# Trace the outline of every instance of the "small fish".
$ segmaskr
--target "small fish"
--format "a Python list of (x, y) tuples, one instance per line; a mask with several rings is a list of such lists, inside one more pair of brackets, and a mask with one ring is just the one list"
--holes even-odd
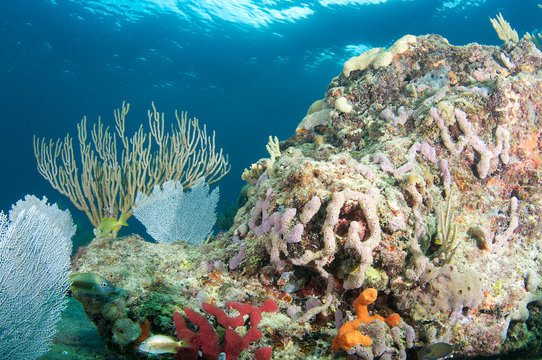
[(100, 223), (98, 227), (94, 229), (94, 235), (98, 237), (102, 236), (105, 237), (112, 237), (114, 232), (120, 230), (122, 226), (128, 226), (128, 224), (123, 220), (122, 217), (118, 220), (114, 218), (103, 218)]
[(178, 348), (183, 347), (189, 347), (191, 346), (186, 339), (181, 339), (179, 342), (170, 336), (160, 335), (153, 335), (145, 340), (139, 345), (138, 350), (144, 352), (152, 354), (158, 354), (171, 353), (176, 354)]
[(95, 273), (79, 273), (77, 274), (70, 274), (70, 280), (72, 281), (71, 288), (72, 293), (79, 295), (85, 296), (106, 297), (113, 293), (115, 293), (117, 290), (114, 285), (110, 283), (107, 279), (100, 275)]
[(443, 359), (447, 357), (455, 351), (456, 351), (456, 347), (450, 344), (442, 342), (438, 342), (431, 345), (425, 349), (423, 356), (423, 360), (436, 360)]
[(219, 354), (219, 356), (218, 360), (226, 360), (226, 354), (223, 352)]

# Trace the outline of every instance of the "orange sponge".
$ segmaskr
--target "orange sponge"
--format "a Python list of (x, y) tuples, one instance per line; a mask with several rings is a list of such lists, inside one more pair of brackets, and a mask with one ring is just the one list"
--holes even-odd
[(386, 322), (391, 327), (396, 326), (400, 323), (401, 319), (398, 314), (393, 314), (384, 319), (382, 316), (376, 315), (371, 316), (367, 310), (367, 306), (375, 301), (377, 297), (377, 290), (373, 288), (368, 288), (361, 293), (356, 299), (353, 304), (357, 314), (357, 318), (342, 325), (334, 339), (332, 345), (332, 350), (336, 351), (340, 349), (347, 350), (359, 344), (363, 346), (371, 346), (372, 342), (371, 338), (361, 333), (358, 329), (362, 323), (368, 323), (376, 319)]

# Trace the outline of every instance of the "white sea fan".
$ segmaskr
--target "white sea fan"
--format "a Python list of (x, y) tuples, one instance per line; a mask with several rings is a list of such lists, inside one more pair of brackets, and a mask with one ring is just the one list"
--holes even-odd
[(183, 188), (179, 181), (170, 180), (163, 183), (161, 188), (157, 184), (149, 196), (139, 192), (136, 197), (133, 214), (145, 227), (148, 233), (158, 242), (170, 243), (177, 240), (181, 240), (194, 244), (199, 244), (210, 235), (216, 220), (215, 212), (219, 197), (219, 191), (218, 187), (209, 194), (209, 186), (205, 184), (204, 178), (200, 178), (191, 188), (183, 192)]
[(70, 257), (72, 246), (71, 238), (75, 232), (75, 226), (68, 211), (60, 211), (56, 205), (48, 205), (46, 199), (40, 201), (37, 197), (29, 196), (14, 205), (8, 216), (0, 211), (0, 359), (21, 360), (33, 360), (46, 353), (50, 348), (56, 331), (55, 327), (67, 303), (65, 296), (70, 285), (69, 278)]
[(12, 205), (12, 208), (9, 212), (9, 219), (11, 222), (15, 222), (20, 213), (29, 209), (33, 206), (37, 207), (42, 212), (40, 213), (48, 214), (49, 221), (53, 223), (63, 236), (69, 240), (67, 245), (70, 246), (70, 253), (71, 251), (71, 239), (75, 234), (76, 228), (74, 224), (69, 210), (60, 210), (57, 204), (48, 204), (47, 199), (45, 196), (41, 200), (33, 195), (26, 195), (24, 200), (19, 200), (16, 204)]

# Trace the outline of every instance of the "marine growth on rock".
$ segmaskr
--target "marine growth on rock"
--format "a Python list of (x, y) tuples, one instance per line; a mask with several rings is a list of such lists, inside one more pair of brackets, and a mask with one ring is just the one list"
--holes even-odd
[[(148, 318), (153, 331), (173, 332), (171, 328), (157, 328), (159, 315), (171, 319), (175, 311), (186, 306), (197, 310), (204, 301), (222, 307), (229, 301), (259, 305), (271, 298), (278, 304), (279, 312), (264, 315), (259, 327), (264, 335), (247, 350), (248, 354), (258, 347), (272, 346), (274, 359), (331, 358), (331, 342), (342, 324), (354, 318), (350, 306), (364, 289), (378, 289), (378, 298), (367, 310), (385, 317), (397, 312), (407, 327), (360, 326), (359, 331), (373, 340), (370, 345), (350, 349), (353, 358), (409, 358), (426, 346), (439, 342), (451, 344), (460, 356), (486, 355), (516, 351), (540, 344), (541, 338), (528, 330), (540, 323), (541, 227), (541, 187), (540, 126), (542, 106), (542, 54), (531, 41), (509, 42), (500, 47), (479, 45), (453, 46), (437, 34), (406, 38), (386, 50), (380, 49), (346, 62), (344, 71), (331, 81), (323, 99), (312, 107), (292, 136), (273, 149), (272, 161), (260, 161), (250, 168), (248, 200), (238, 211), (232, 228), (201, 247), (185, 244), (149, 244), (135, 237), (113, 241), (101, 239), (92, 243), (76, 260), (77, 271), (99, 273), (125, 292), (126, 317), (141, 324)], [(141, 311), (153, 294), (168, 297), (168, 304), (160, 314)], [(408, 337), (413, 350), (405, 349), (403, 343)], [(235, 258), (232, 269), (225, 264)]]

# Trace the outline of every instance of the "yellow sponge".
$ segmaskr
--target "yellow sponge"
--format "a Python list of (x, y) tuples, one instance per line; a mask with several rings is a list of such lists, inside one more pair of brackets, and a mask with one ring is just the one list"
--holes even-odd
[(387, 66), (391, 63), (395, 55), (403, 53), (408, 50), (409, 45), (415, 43), (417, 40), (416, 36), (410, 35), (405, 35), (399, 39), (391, 46), (387, 50), (383, 48), (374, 48), (366, 51), (357, 57), (353, 57), (346, 61), (343, 67), (343, 76), (348, 77), (353, 70), (364, 70), (370, 65), (372, 65), (374, 69)]

